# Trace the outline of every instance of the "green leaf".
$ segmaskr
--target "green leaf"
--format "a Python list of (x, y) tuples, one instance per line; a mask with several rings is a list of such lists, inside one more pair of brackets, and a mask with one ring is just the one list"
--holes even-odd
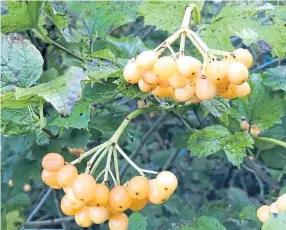
[(31, 201), (28, 195), (23, 193), (20, 193), (12, 197), (6, 201), (5, 200), (5, 205), (7, 208), (8, 209), (15, 209), (15, 208), (20, 206), (24, 206), (29, 207), (27, 206), (31, 205)]
[(119, 85), (118, 86), (116, 90), (116, 91), (121, 94), (122, 97), (127, 97), (125, 98), (133, 99), (137, 98), (144, 99), (151, 95), (150, 94), (142, 92), (137, 85), (127, 83), (124, 79), (125, 78), (120, 78), (117, 80), (113, 82)]
[(42, 73), (43, 59), (40, 52), (36, 48), (31, 42), (25, 39), (19, 34), (10, 34), (7, 36), (1, 34), (1, 69), (2, 67), (1, 76), (1, 94), (5, 92), (12, 91), (17, 87), (23, 88), (32, 86), (40, 77)]
[(207, 127), (201, 130), (197, 131), (191, 135), (188, 141), (188, 147), (191, 151), (192, 155), (200, 157), (205, 157), (214, 154), (220, 150), (224, 150), (229, 161), (234, 165), (239, 166), (243, 159), (245, 155), (245, 151), (247, 147), (252, 147), (254, 142), (250, 135), (246, 132), (242, 132), (231, 134), (228, 129), (222, 126), (218, 125), (212, 125), (214, 126)]
[(246, 220), (259, 221), (257, 217), (256, 211), (257, 211), (256, 207), (252, 206), (247, 206), (243, 208), (239, 215), (239, 218), (242, 220)]
[[(263, 40), (269, 44), (272, 48), (272, 52), (274, 56), (276, 55), (280, 58), (285, 57), (286, 47), (286, 34), (284, 25), (285, 23), (285, 18), (283, 18), (283, 11), (285, 11), (285, 5), (277, 5), (276, 7), (268, 3), (262, 4), (258, 2), (230, 2), (219, 12), (209, 24), (202, 27), (200, 33), (203, 40), (212, 48), (223, 50), (232, 51), (233, 47), (230, 40), (231, 36), (238, 36), (242, 38), (244, 43), (249, 46), (251, 43), (255, 43), (260, 40)], [(265, 15), (261, 13), (265, 11)]]
[(286, 159), (285, 148), (284, 148), (280, 146), (275, 146), (275, 147), (261, 152), (261, 157), (265, 164), (269, 167), (276, 169), (282, 169), (285, 167), (286, 163)]
[(92, 79), (96, 81), (103, 80), (105, 80), (109, 77), (118, 77), (122, 76), (122, 73), (121, 68), (118, 67), (114, 62), (107, 60), (102, 60), (98, 58), (89, 58), (87, 61), (87, 67), (86, 74)]
[(7, 230), (17, 229), (24, 223), (24, 219), (20, 216), (20, 212), (19, 210), (16, 210), (12, 211), (6, 214)]
[(116, 56), (115, 55), (110, 49), (104, 49), (97, 51), (90, 54), (90, 57), (105, 59), (112, 61), (115, 61)]
[(206, 101), (201, 102), (200, 105), (203, 110), (205, 114), (206, 115), (210, 113), (211, 114), (216, 117), (221, 117), (224, 115), (222, 114), (229, 113), (230, 111), (230, 107), (229, 100), (224, 99), (220, 98), (216, 99), (214, 99)]
[(1, 117), (1, 132), (6, 135), (16, 135), (24, 133), (35, 132), (39, 127), (39, 118), (31, 115), (28, 109), (26, 108), (22, 108), (24, 109), (6, 109), (2, 110)]
[(9, 12), (1, 17), (1, 28), (2, 32), (6, 33), (13, 32), (21, 32), (37, 27), (38, 22), (40, 14), (41, 7), (43, 2), (41, 1), (7, 1)]
[(194, 222), (193, 227), (189, 228), (181, 228), (181, 230), (183, 229), (185, 230), (189, 229), (190, 230), (226, 230), (226, 229), (217, 219), (210, 217), (205, 216), (201, 216)]
[(246, 206), (247, 206), (251, 205), (251, 202), (249, 198), (247, 193), (243, 190), (238, 188), (233, 187), (229, 187), (227, 190), (227, 196), (230, 201), (232, 204), (233, 208), (240, 210)]
[(238, 119), (244, 118), (250, 121), (259, 127), (259, 128), (264, 129), (268, 128), (272, 126), (276, 123), (280, 123), (280, 120), (284, 113), (285, 108), (285, 104), (282, 98), (272, 92), (265, 86), (261, 82), (261, 76), (258, 74), (252, 74), (251, 77), (251, 87), (252, 91), (248, 97), (248, 101), (241, 99), (237, 99), (232, 102), (233, 105), (231, 114)]
[(63, 145), (61, 146), (66, 146), (75, 148), (79, 148), (86, 147), (90, 137), (91, 137), (91, 135), (88, 131), (81, 129), (76, 129), (70, 128), (64, 132), (60, 140), (54, 140), (59, 142)]
[(52, 81), (35, 86), (31, 88), (24, 89), (16, 88), (16, 98), (19, 99), (26, 96), (30, 96), (43, 97), (46, 101), (51, 103), (59, 113), (65, 116), (69, 115), (76, 101), (80, 100), (82, 91), (80, 81), (89, 79), (84, 73), (82, 69), (77, 67), (70, 67), (68, 71), (62, 76)]
[(115, 1), (98, 1), (94, 2), (82, 1), (65, 1), (66, 7), (66, 11), (64, 11), (68, 16), (68, 25), (63, 29), (63, 34), (68, 42), (75, 41), (79, 41), (83, 38), (90, 38), (103, 37), (110, 33), (114, 29), (118, 27), (127, 23), (135, 20), (137, 16), (137, 11), (139, 2), (133, 1), (125, 1), (121, 2)]
[(136, 212), (132, 213), (129, 217), (129, 225), (128, 229), (131, 230), (146, 230), (147, 228), (147, 218), (143, 216), (138, 212)]
[[(144, 17), (144, 21), (145, 25), (155, 25), (157, 30), (163, 30), (172, 33), (179, 29), (181, 25), (184, 15), (186, 6), (192, 3), (196, 4), (201, 10), (204, 4), (204, 1), (143, 1), (139, 8), (139, 14)], [(196, 19), (197, 22), (197, 16)]]
[(8, 92), (6, 93), (0, 97), (0, 101), (2, 109), (3, 108), (24, 108), (30, 106), (38, 106), (40, 101), (40, 98), (36, 97), (32, 97), (28, 95), (29, 96), (21, 97), (21, 98), (17, 100), (15, 96), (15, 92)]
[(283, 90), (286, 94), (286, 66), (278, 66), (275, 68), (268, 69), (262, 74), (263, 79), (262, 83), (270, 88), (274, 91)]
[(108, 43), (107, 45), (112, 51), (117, 52), (118, 56), (120, 55), (121, 58), (124, 58), (129, 59), (135, 56), (140, 54), (143, 51), (148, 49), (139, 37), (130, 36), (128, 37), (116, 38), (111, 36), (107, 36), (105, 39)]
[(65, 14), (63, 13), (57, 12), (53, 7), (49, 1), (46, 1), (44, 7), (44, 11), (45, 13), (52, 22), (56, 25), (59, 30), (63, 30), (64, 28), (67, 24), (67, 19)]
[(59, 127), (70, 128), (70, 127), (80, 129), (82, 128), (87, 130), (89, 121), (90, 113), (90, 103), (85, 101), (85, 102), (76, 103), (69, 117), (62, 117), (59, 115), (48, 125), (55, 125)]
[(205, 157), (211, 155), (215, 153), (223, 148), (221, 145), (221, 140), (229, 135), (230, 135), (230, 133), (227, 128), (224, 127), (219, 125), (214, 125), (205, 128), (201, 130), (197, 131), (191, 135), (188, 141), (188, 149), (192, 150), (191, 151), (191, 154), (200, 157)]
[(284, 212), (281, 212), (276, 216), (273, 215), (271, 219), (263, 224), (262, 229), (260, 230), (286, 230), (286, 211), (282, 211)]

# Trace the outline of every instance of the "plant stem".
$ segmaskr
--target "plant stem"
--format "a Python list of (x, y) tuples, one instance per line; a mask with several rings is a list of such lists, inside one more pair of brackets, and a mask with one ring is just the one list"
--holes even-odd
[(102, 146), (102, 147), (98, 149), (95, 153), (87, 163), (87, 167), (86, 168), (85, 173), (89, 173), (90, 171), (90, 169), (97, 156), (100, 154), (105, 147), (106, 146)]
[(106, 164), (104, 178), (103, 182), (104, 184), (107, 180), (108, 182), (108, 176), (110, 169), (111, 160), (113, 149), (114, 148), (110, 147), (108, 153)]
[(120, 146), (116, 144), (116, 148), (118, 151), (125, 159), (134, 169), (136, 169), (141, 176), (145, 176), (145, 175), (141, 168), (138, 167), (127, 155), (120, 147)]
[(43, 109), (44, 101), (41, 101), (39, 105), (39, 109), (40, 123), (40, 127), (42, 130), (45, 126), (45, 118), (43, 113)]
[(262, 137), (254, 137), (255, 139), (266, 142), (272, 143), (283, 147), (286, 148), (286, 143), (282, 141), (272, 138)]
[(115, 173), (116, 177), (117, 185), (120, 185), (120, 178), (119, 167), (118, 160), (118, 156), (116, 148), (114, 148), (113, 151), (114, 165), (115, 169)]
[(96, 162), (94, 164), (90, 172), (91, 175), (94, 174), (95, 171), (100, 163), (107, 153), (109, 149), (110, 148), (112, 147), (107, 147), (107, 149), (106, 147), (98, 158)]
[(70, 164), (74, 164), (73, 165), (78, 163), (82, 161), (81, 160), (87, 157), (98, 150), (99, 149), (104, 146), (105, 146), (105, 147), (109, 144), (106, 142), (102, 144), (97, 146), (94, 148), (93, 148), (86, 152), (82, 154), (81, 155), (81, 156), (70, 163)]
[(46, 42), (50, 43), (62, 50), (68, 54), (79, 60), (83, 62), (85, 62), (85, 60), (81, 57), (78, 56), (68, 49), (66, 48), (54, 41), (49, 37), (42, 32), (40, 27), (38, 26), (36, 26), (35, 30), (38, 34), (39, 32), (40, 37)]
[(127, 126), (132, 120), (133, 119), (139, 115), (146, 112), (165, 110), (170, 110), (174, 108), (171, 106), (167, 106), (163, 108), (157, 107), (152, 107), (151, 105), (151, 107), (143, 109), (138, 109), (130, 113), (125, 119), (119, 127), (111, 138), (110, 141), (112, 143), (117, 143), (117, 142), (119, 138), (123, 132), (124, 130)]

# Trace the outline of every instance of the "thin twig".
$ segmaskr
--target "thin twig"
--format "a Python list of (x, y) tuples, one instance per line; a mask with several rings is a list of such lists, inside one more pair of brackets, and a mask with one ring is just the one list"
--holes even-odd
[[(55, 190), (52, 190), (54, 202), (55, 203), (58, 215), (60, 218), (63, 218), (62, 211), (61, 213), (59, 203), (58, 201)], [(61, 225), (64, 230), (67, 230), (68, 229), (65, 223), (66, 222), (61, 222)]]
[[(52, 188), (49, 188), (38, 203), (35, 208), (31, 209), (33, 210), (29, 216), (28, 217), (26, 221), (26, 223), (30, 221), (31, 221), (34, 216), (39, 210), (48, 197), (52, 191)], [(24, 230), (24, 227), (22, 227), (21, 230)]]
[[(129, 155), (130, 159), (132, 159), (141, 151), (143, 146), (152, 133), (161, 125), (163, 120), (168, 116), (168, 113), (163, 113), (156, 121), (153, 125), (145, 134), (142, 138), (140, 143), (139, 145), (132, 154)], [(129, 165), (127, 162), (121, 169), (120, 173), (120, 177), (122, 177), (127, 169), (128, 169)]]
[[(161, 149), (166, 149), (166, 145), (165, 145), (163, 140), (158, 132), (159, 131), (155, 131), (154, 133), (156, 140), (157, 138), (157, 142), (158, 142)], [(145, 119), (149, 127), (149, 128), (153, 127), (153, 125), (150, 118), (148, 114), (144, 114)]]
[(26, 227), (22, 229), (31, 228), (35, 228), (39, 229), (41, 227), (53, 225), (56, 225), (64, 222), (67, 223), (65, 222), (70, 222), (74, 220), (74, 217), (62, 217), (64, 218), (59, 218), (48, 220), (36, 221), (26, 222), (24, 226)]
[(178, 155), (180, 151), (179, 149), (173, 152), (173, 153), (168, 159), (165, 164), (162, 168), (162, 171), (167, 170), (174, 161)]

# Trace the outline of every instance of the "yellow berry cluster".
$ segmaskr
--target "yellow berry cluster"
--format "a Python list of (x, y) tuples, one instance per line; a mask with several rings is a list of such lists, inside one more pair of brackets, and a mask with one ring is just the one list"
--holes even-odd
[(102, 224), (109, 219), (109, 229), (114, 230), (128, 230), (128, 217), (123, 212), (129, 209), (136, 211), (143, 209), (148, 202), (155, 204), (161, 204), (169, 199), (177, 187), (178, 183), (176, 176), (171, 172), (167, 171), (163, 171), (158, 174), (155, 179), (149, 180), (144, 176), (136, 176), (123, 185), (117, 185), (110, 190), (104, 183), (96, 183), (95, 179), (90, 174), (86, 173), (78, 174), (77, 168), (71, 164), (65, 164), (64, 159), (59, 153), (49, 153), (43, 158), (42, 165), (43, 166), (42, 177), (43, 182), (53, 188), (58, 189), (63, 188), (65, 194), (61, 201), (61, 209), (64, 214), (70, 216), (75, 216), (75, 220), (78, 225), (82, 227), (88, 227), (93, 224)]
[(151, 92), (155, 97), (162, 98), (171, 98), (177, 102), (183, 102), (190, 101), (195, 102), (212, 99), (218, 94), (227, 99), (233, 99), (237, 97), (245, 97), (250, 93), (251, 89), (247, 82), (249, 74), (247, 68), (251, 66), (253, 60), (252, 56), (248, 50), (240, 48), (236, 50), (227, 57), (221, 60), (215, 59), (211, 59), (206, 63), (204, 69), (202, 63), (194, 57), (188, 56), (179, 56), (178, 58), (171, 56), (164, 56), (159, 58), (157, 53), (151, 50), (142, 52), (139, 56), (130, 60), (126, 66), (123, 73), (125, 80), (132, 84), (137, 84), (142, 92)]
[(271, 217), (271, 215), (276, 214), (280, 214), (278, 213), (282, 212), (286, 210), (286, 193), (278, 198), (276, 202), (272, 203), (270, 206), (266, 205), (261, 206), (257, 211), (257, 216), (260, 221), (264, 223), (265, 222), (269, 221)]

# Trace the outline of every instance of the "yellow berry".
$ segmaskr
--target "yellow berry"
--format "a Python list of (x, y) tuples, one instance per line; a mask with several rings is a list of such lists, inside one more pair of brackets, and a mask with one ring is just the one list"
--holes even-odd
[(273, 203), (268, 207), (270, 207), (269, 210), (270, 213), (279, 213), (279, 211), (277, 207), (277, 203), (275, 202)]
[(149, 180), (149, 184), (148, 199), (151, 203), (156, 204), (161, 204), (169, 199), (169, 197), (166, 193), (159, 190), (157, 186), (156, 179), (151, 179), (153, 180)]
[(93, 191), (95, 195), (93, 199), (86, 204), (88, 206), (98, 206), (96, 207), (102, 206), (106, 206), (108, 204), (109, 200), (110, 192), (108, 188), (105, 184), (96, 184), (95, 190)]
[(279, 211), (280, 212), (285, 211), (286, 209), (286, 194), (285, 194), (281, 196), (277, 199), (277, 200), (276, 204), (277, 208)]
[(228, 70), (227, 77), (230, 82), (231, 83), (235, 85), (240, 85), (246, 81), (247, 81), (249, 74), (247, 68), (242, 64), (238, 62), (232, 62), (234, 63), (230, 63), (229, 66)]
[(158, 75), (159, 76), (161, 80), (167, 80), (173, 76), (176, 70), (176, 65), (174, 61), (171, 57), (165, 56), (160, 58), (155, 62), (154, 69), (153, 68), (154, 73)]
[(150, 71), (145, 71), (145, 72), (142, 78), (144, 81), (145, 82), (148, 84), (152, 85), (157, 84), (160, 82), (160, 79), (154, 72)]
[(128, 188), (127, 188), (130, 195), (133, 199), (143, 199), (147, 197), (148, 193), (149, 185), (148, 180), (146, 177), (142, 176), (136, 176), (130, 180), (128, 184)]
[(84, 227), (85, 228), (91, 226), (93, 222), (92, 221), (89, 216), (89, 208), (87, 207), (83, 207), (82, 209), (78, 211), (75, 215), (75, 221), (80, 227)]
[(178, 181), (177, 178), (174, 173), (173, 173), (169, 171), (163, 171), (159, 173), (156, 178), (156, 185), (159, 191), (163, 192), (169, 196), (174, 192), (178, 185)]
[(153, 91), (156, 87), (156, 85), (151, 85), (144, 82), (143, 79), (140, 79), (138, 83), (138, 85), (141, 91), (144, 92), (149, 92)]
[(105, 221), (109, 219), (109, 214), (110, 216), (108, 209), (105, 207), (90, 207), (89, 210), (89, 215), (90, 219), (94, 222), (93, 223), (97, 224), (101, 224), (105, 222)]
[(128, 228), (128, 221), (129, 223), (127, 215), (123, 213), (120, 214), (116, 215), (110, 218), (109, 223), (109, 229), (112, 230), (127, 230)]
[(131, 62), (130, 60), (124, 69), (123, 73), (124, 79), (128, 82), (132, 84), (136, 84), (141, 78), (142, 77), (144, 72), (139, 68), (138, 67), (134, 61), (132, 60)]
[(189, 100), (193, 97), (195, 93), (195, 89), (194, 86), (192, 86), (188, 84), (185, 87), (176, 89), (174, 91), (174, 99), (179, 102), (184, 102)]
[(152, 93), (155, 97), (164, 98), (171, 98), (173, 95), (173, 88), (170, 87), (166, 88), (162, 88), (158, 86), (157, 86), (155, 90), (152, 91)]
[(190, 56), (181, 56), (177, 59), (176, 64), (177, 72), (181, 75), (187, 78), (194, 76), (200, 69), (202, 65), (200, 61)]
[(73, 183), (73, 182), (78, 175), (78, 172), (75, 166), (71, 165), (65, 165), (58, 171), (57, 176), (57, 182), (63, 187), (71, 187)]
[(170, 83), (169, 80), (160, 80), (158, 84), (158, 86), (162, 88), (166, 88), (170, 87)]
[(207, 78), (203, 77), (199, 78), (198, 78), (195, 85), (195, 93), (197, 97), (201, 100), (208, 100), (212, 99), (216, 96), (217, 90), (217, 89), (216, 85), (213, 84), (208, 81)]
[(31, 185), (29, 184), (25, 184), (23, 187), (23, 189), (25, 192), (29, 192), (31, 189)]
[(137, 66), (145, 70), (149, 70), (153, 69), (153, 67), (158, 58), (158, 56), (156, 52), (151, 50), (147, 51), (144, 51), (137, 57), (136, 62)]
[(264, 205), (260, 207), (257, 211), (257, 216), (260, 221), (264, 223), (265, 222), (267, 222), (270, 218), (270, 207), (266, 205)]
[(217, 84), (223, 80), (226, 76), (228, 72), (228, 63), (224, 61), (212, 61), (206, 65), (206, 70), (205, 74), (210, 82), (214, 84)]
[(238, 48), (240, 49), (238, 49), (233, 52), (234, 58), (234, 60), (241, 63), (247, 67), (248, 68), (252, 65), (253, 59), (253, 58), (250, 52), (246, 49)]
[(245, 97), (249, 95), (251, 91), (250, 85), (246, 82), (242, 83), (244, 84), (239, 85), (235, 85), (231, 84), (230, 87), (233, 92), (236, 96), (240, 98)]
[(240, 125), (241, 130), (248, 131), (250, 127), (250, 125), (248, 121), (246, 120), (241, 120)]
[(169, 80), (170, 85), (174, 88), (182, 88), (189, 83), (189, 81), (186, 77), (182, 76), (177, 73), (175, 73)]
[(94, 197), (95, 196), (94, 191), (96, 188), (96, 183), (93, 177), (90, 175), (86, 173), (84, 173), (77, 176), (73, 183), (72, 188), (73, 193), (76, 198), (84, 202), (86, 202), (91, 201)]
[(219, 94), (226, 99), (232, 99), (236, 98), (236, 96), (232, 90), (233, 89), (228, 88), (226, 92), (224, 93)]
[(109, 200), (111, 206), (116, 210), (122, 212), (129, 208), (131, 204), (132, 199), (127, 189), (123, 186), (116, 186), (111, 190)]
[(131, 205), (130, 208), (132, 211), (138, 211), (142, 209), (146, 206), (147, 202), (147, 197), (143, 198), (145, 199), (132, 199)]

